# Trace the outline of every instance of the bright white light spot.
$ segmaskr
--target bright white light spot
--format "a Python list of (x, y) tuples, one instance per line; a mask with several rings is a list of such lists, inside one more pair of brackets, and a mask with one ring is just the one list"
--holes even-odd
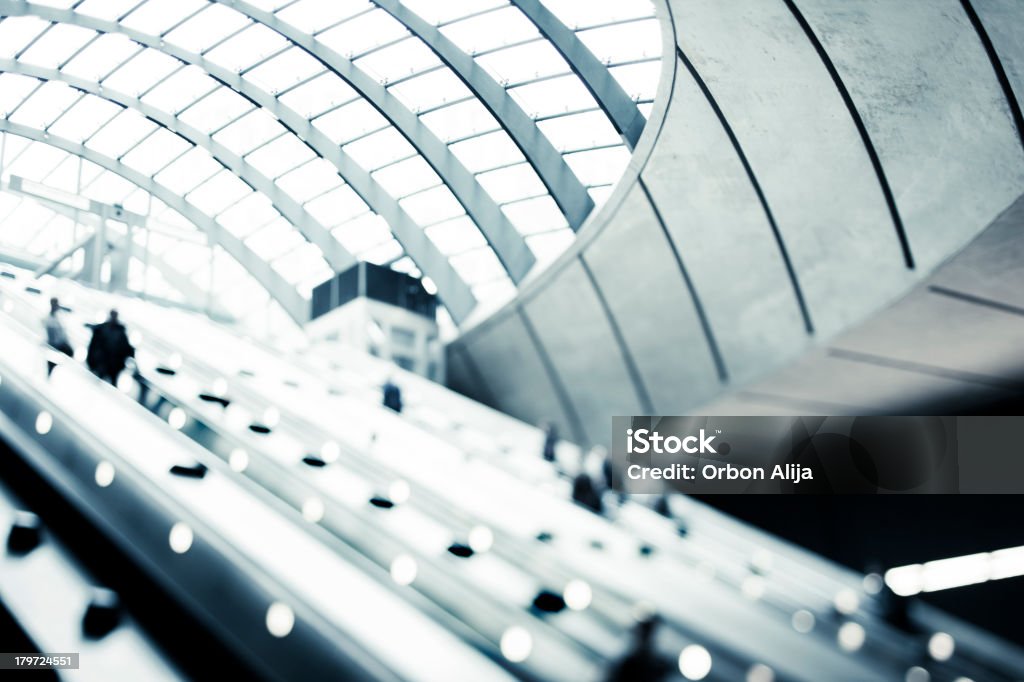
[(808, 633), (815, 627), (815, 617), (810, 611), (802, 609), (794, 613), (791, 620), (792, 627), (798, 632), (802, 634)]
[(390, 500), (396, 504), (402, 504), (408, 500), (411, 493), (409, 484), (403, 480), (399, 480), (392, 483), (389, 487), (389, 491), (388, 496)]
[(334, 462), (340, 457), (340, 447), (336, 441), (329, 441), (324, 443), (321, 449), (320, 453), (323, 460), (329, 463)]
[(168, 413), (168, 424), (174, 429), (179, 430), (183, 428), (187, 421), (187, 415), (183, 409), (175, 407)]
[(850, 615), (854, 613), (858, 610), (860, 600), (857, 592), (849, 588), (843, 588), (837, 592), (834, 598), (834, 608), (841, 614), (846, 615)]
[(908, 669), (905, 676), (905, 682), (929, 682), (931, 678), (929, 672), (925, 669), (919, 666), (915, 666)]
[(885, 574), (885, 581), (893, 592), (901, 596), (911, 596), (920, 593), (923, 587), (923, 567), (919, 564), (890, 569)]
[(229, 456), (229, 465), (232, 470), (236, 472), (243, 472), (248, 467), (249, 461), (249, 457), (246, 451), (241, 448), (237, 448), (232, 450)]
[(953, 656), (955, 649), (955, 641), (953, 637), (947, 633), (941, 632), (937, 632), (932, 635), (928, 643), (928, 651), (930, 655), (934, 660), (942, 662), (949, 660)]
[(767, 665), (758, 663), (752, 666), (748, 671), (746, 677), (746, 682), (774, 682), (774, 671)]
[(954, 682), (972, 682), (974, 681), (970, 678), (966, 677), (959, 677), (954, 680)]
[(112, 463), (106, 461), (102, 461), (97, 464), (94, 477), (97, 485), (103, 488), (110, 486), (115, 478), (115, 468)]
[(745, 578), (741, 585), (741, 590), (744, 596), (753, 601), (759, 600), (764, 596), (766, 589), (766, 582), (764, 578), (759, 575), (750, 575)]
[(845, 651), (850, 652), (854, 652), (860, 649), (864, 644), (866, 637), (866, 633), (863, 627), (859, 624), (851, 621), (845, 623), (838, 629), (837, 636), (837, 640), (840, 647)]
[(494, 540), (492, 531), (488, 527), (480, 525), (471, 529), (468, 535), (468, 543), (471, 549), (477, 553), (483, 553), (488, 551), (493, 545)]
[(84, 362), (87, 358), (87, 348), (83, 347), (79, 347), (73, 350), (73, 357), (76, 361), (80, 362)]
[(170, 355), (168, 359), (168, 364), (169, 368), (176, 370), (181, 368), (183, 361), (182, 357), (179, 353), (175, 352)]
[(265, 425), (272, 428), (277, 426), (280, 421), (280, 411), (274, 406), (268, 408), (264, 411), (262, 420)]
[(218, 377), (214, 382), (212, 388), (213, 394), (217, 396), (222, 397), (226, 394), (228, 387), (226, 379), (222, 377)]
[(529, 656), (532, 650), (532, 635), (525, 629), (518, 626), (512, 626), (505, 631), (502, 636), (500, 642), (500, 648), (504, 657), (511, 662), (517, 663), (526, 660)]
[(694, 644), (686, 647), (680, 653), (678, 662), (679, 670), (686, 679), (691, 680), (703, 680), (709, 673), (712, 666), (712, 659), (710, 653), (702, 646)]
[(400, 585), (409, 585), (415, 580), (418, 569), (415, 559), (407, 555), (400, 555), (392, 561), (390, 568), (390, 573), (393, 580)]
[(295, 618), (294, 613), (290, 607), (280, 602), (273, 602), (267, 610), (266, 619), (266, 626), (271, 635), (275, 637), (282, 638), (288, 635), (293, 629)]
[(123, 393), (127, 394), (131, 392), (136, 383), (133, 377), (128, 373), (123, 373), (118, 377), (117, 384), (117, 388)]
[(182, 522), (177, 522), (172, 527), (169, 534), (169, 543), (172, 550), (176, 553), (183, 554), (191, 548), (194, 538), (192, 529), (186, 524)]
[(312, 523), (316, 523), (323, 519), (325, 508), (323, 502), (318, 498), (313, 497), (306, 500), (302, 506), (302, 512), (304, 519)]
[(929, 592), (985, 582), (990, 578), (990, 562), (988, 552), (928, 562), (924, 564), (922, 574), (922, 587), (923, 591)]
[(43, 411), (37, 415), (35, 422), (35, 429), (38, 434), (44, 435), (50, 432), (53, 424), (52, 416), (49, 412)]
[(588, 583), (582, 580), (574, 579), (567, 584), (563, 592), (563, 597), (568, 607), (572, 610), (578, 611), (586, 609), (590, 604), (592, 600), (592, 591)]

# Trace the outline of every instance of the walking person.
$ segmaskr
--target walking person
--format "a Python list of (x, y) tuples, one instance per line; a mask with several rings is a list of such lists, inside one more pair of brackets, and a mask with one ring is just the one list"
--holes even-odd
[(389, 408), (397, 413), (401, 413), (403, 407), (401, 390), (399, 386), (395, 383), (391, 377), (388, 377), (382, 387), (383, 397), (383, 405)]
[(125, 369), (127, 358), (135, 356), (135, 349), (129, 342), (125, 328), (120, 322), (117, 310), (111, 310), (108, 319), (104, 322), (93, 326), (93, 334), (88, 348), (87, 365), (100, 378), (116, 386), (120, 373)]
[[(60, 318), (61, 308), (58, 297), (51, 297), (50, 302), (50, 312), (43, 320), (43, 324), (46, 334), (48, 345), (69, 357), (73, 357), (73, 349), (70, 344), (63, 323)], [(51, 375), (57, 363), (47, 361), (47, 376)]]

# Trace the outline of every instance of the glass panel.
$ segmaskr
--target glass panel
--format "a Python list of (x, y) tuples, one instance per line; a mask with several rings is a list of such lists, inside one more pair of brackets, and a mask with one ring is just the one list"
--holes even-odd
[(462, 99), (471, 95), (470, 91), (460, 79), (448, 69), (440, 69), (397, 84), (389, 88), (390, 92), (409, 108), (415, 112), (432, 108), (450, 102)]
[(592, 0), (582, 3), (577, 0), (544, 0), (544, 5), (569, 27), (592, 25), (631, 18), (654, 15), (654, 6), (649, 0)]
[(261, 24), (254, 24), (207, 52), (205, 56), (211, 61), (232, 71), (241, 71), (251, 66), (263, 58), (280, 51), (288, 44), (287, 40), (278, 33)]
[(301, 203), (305, 202), (343, 184), (335, 168), (331, 163), (319, 158), (314, 159), (276, 180), (276, 184), (286, 193)]
[(635, 99), (653, 100), (656, 94), (661, 72), (661, 62), (659, 60), (610, 68), (610, 72), (629, 95)]
[(317, 35), (317, 39), (346, 57), (357, 55), (367, 50), (398, 38), (408, 33), (404, 26), (382, 10), (376, 9), (368, 13), (363, 14)]
[(390, 239), (391, 235), (389, 227), (384, 219), (374, 213), (367, 213), (334, 229), (332, 233), (349, 252), (358, 256), (377, 245)]
[(575, 235), (570, 228), (526, 237), (527, 244), (536, 257), (539, 264), (549, 263), (563, 253), (575, 241)]
[(579, 79), (575, 75), (571, 75), (514, 88), (509, 91), (512, 96), (527, 113), (535, 117), (575, 110), (596, 107), (596, 101)]
[(629, 162), (630, 152), (623, 146), (612, 148), (589, 151), (568, 155), (565, 158), (569, 166), (585, 185), (592, 185), (616, 182), (621, 176)]
[(111, 21), (116, 20), (128, 12), (134, 7), (139, 4), (139, 0), (84, 0), (84, 2), (76, 7), (75, 11), (88, 15)]
[(206, 152), (197, 148), (193, 148), (157, 175), (154, 179), (179, 195), (183, 195), (220, 171), (223, 167)]
[(440, 60), (432, 50), (417, 38), (410, 37), (396, 44), (376, 51), (356, 61), (357, 66), (379, 82), (385, 83), (426, 69), (441, 64)]
[(49, 68), (57, 68), (96, 34), (94, 31), (69, 24), (56, 24), (19, 56), (19, 60)]
[(180, 119), (207, 134), (219, 129), (238, 119), (253, 108), (252, 103), (248, 100), (227, 87), (220, 87), (209, 95), (199, 100), (192, 106), (181, 112)]
[(527, 234), (549, 231), (567, 226), (565, 218), (551, 196), (545, 196), (514, 203), (502, 207), (503, 211), (509, 218), (520, 232)]
[(111, 119), (121, 111), (121, 107), (107, 100), (91, 95), (87, 95), (82, 98), (62, 117), (52, 125), (49, 132), (76, 142), (81, 142), (94, 133), (104, 124)]
[(121, 159), (126, 165), (147, 175), (153, 175), (173, 160), (188, 150), (192, 145), (176, 134), (161, 127), (156, 130), (153, 134), (134, 149), (125, 154)]
[(127, 151), (147, 135), (155, 130), (157, 125), (134, 110), (126, 109), (108, 123), (86, 142), (86, 146), (108, 156), (116, 158)]
[(516, 7), (507, 7), (443, 27), (442, 32), (465, 51), (471, 53), (517, 42), (540, 35), (537, 29)]
[(505, 49), (479, 57), (476, 61), (499, 82), (514, 83), (540, 77), (571, 72), (570, 68), (557, 50), (548, 41), (539, 41)]
[(265, 143), (274, 137), (284, 134), (286, 130), (273, 115), (263, 109), (258, 109), (246, 115), (214, 135), (214, 139), (223, 144), (233, 152), (242, 155)]
[(507, 5), (506, 0), (446, 0), (442, 3), (435, 0), (402, 0), (404, 4), (432, 24), (438, 24), (446, 22), (494, 7)]
[(435, 223), (464, 214), (462, 206), (447, 187), (442, 185), (438, 187), (415, 194), (400, 201), (401, 205), (412, 218), (420, 225), (426, 225)]
[(206, 0), (149, 0), (121, 20), (124, 26), (147, 33), (159, 35), (166, 32), (181, 21), (207, 4)]
[(487, 247), (482, 247), (452, 257), (450, 263), (456, 271), (468, 284), (472, 285), (495, 279), (503, 276), (504, 270), (500, 262), (491, 249)]
[(539, 122), (538, 126), (557, 149), (566, 150), (571, 150), (622, 143), (622, 139), (603, 112), (599, 111), (588, 112), (555, 118)]
[(275, 94), (324, 70), (320, 62), (303, 50), (297, 47), (290, 49), (246, 73), (244, 77), (261, 88)]
[(20, 75), (3, 72), (0, 76), (0, 113), (5, 117), (23, 101), (40, 84), (36, 79)]
[(181, 62), (158, 50), (147, 48), (102, 81), (103, 85), (130, 95), (139, 95), (182, 66)]
[(133, 55), (139, 52), (143, 47), (121, 34), (103, 34), (64, 66), (62, 70), (70, 74), (97, 81), (109, 75)]
[(61, 113), (79, 99), (79, 93), (63, 83), (54, 81), (45, 83), (37, 90), (9, 117), (11, 121), (35, 127), (44, 127), (50, 123)]
[(207, 214), (216, 215), (245, 196), (252, 192), (248, 185), (237, 177), (232, 171), (224, 170), (219, 173), (198, 187), (185, 197), (189, 202)]
[(478, 175), (477, 179), (484, 188), (497, 202), (502, 203), (525, 197), (546, 193), (546, 188), (529, 163), (524, 163)]
[(7, 58), (13, 58), (38, 35), (49, 27), (50, 23), (35, 17), (10, 17), (0, 22), (0, 57)]
[(415, 154), (415, 150), (401, 134), (392, 127), (364, 138), (346, 146), (345, 150), (351, 155), (356, 162), (368, 169), (372, 170), (395, 160)]
[(467, 216), (463, 216), (426, 228), (425, 232), (430, 239), (444, 255), (450, 255), (460, 253), (487, 245), (486, 240), (472, 220)]
[(178, 45), (192, 52), (201, 53), (228, 36), (250, 23), (249, 19), (239, 12), (218, 3), (210, 3), (208, 7), (167, 34), (164, 38), (169, 42)]
[(274, 179), (316, 156), (312, 150), (295, 136), (289, 133), (280, 137), (257, 149), (245, 157), (247, 162), (259, 171)]
[(314, 33), (365, 10), (373, 6), (364, 0), (300, 0), (299, 2), (287, 3), (286, 7), (277, 13), (278, 17), (306, 33)]
[(199, 67), (194, 65), (189, 65), (177, 71), (166, 80), (155, 87), (142, 98), (144, 102), (166, 111), (177, 113), (192, 103), (201, 96), (206, 94), (218, 87), (218, 83)]
[(281, 218), (264, 227), (253, 235), (247, 238), (245, 242), (257, 255), (267, 261), (271, 261), (277, 257), (291, 251), (304, 241), (301, 236), (288, 221)]
[(387, 167), (373, 174), (374, 179), (388, 192), (393, 196), (399, 196), (421, 190), (438, 184), (442, 181), (422, 157), (418, 156)]
[(661, 37), (660, 24), (657, 19), (652, 18), (648, 20), (604, 27), (592, 30), (582, 31), (577, 34), (581, 41), (602, 61), (611, 63), (660, 56), (661, 50)]
[(324, 225), (334, 226), (364, 214), (370, 210), (367, 206), (351, 187), (343, 185), (334, 190), (314, 199), (305, 205), (306, 210)]
[(235, 236), (242, 237), (280, 217), (268, 197), (262, 194), (253, 192), (218, 216), (218, 221)]
[(357, 97), (355, 91), (340, 78), (329, 72), (323, 74), (304, 84), (284, 94), (280, 98), (283, 103), (308, 118), (312, 118), (330, 108), (352, 100)]
[(366, 261), (380, 265), (387, 265), (401, 257), (404, 252), (399, 243), (393, 239), (389, 239), (388, 241), (365, 252), (361, 257)]
[(480, 137), (454, 144), (450, 147), (453, 152), (471, 172), (479, 172), (491, 169), (500, 165), (516, 163), (524, 160), (522, 153), (505, 132), (496, 132)]
[(442, 140), (451, 140), (482, 132), (497, 130), (501, 127), (497, 121), (479, 100), (474, 99), (461, 103), (452, 105), (424, 115), (421, 120)]
[(388, 121), (366, 100), (360, 99), (328, 113), (316, 119), (313, 124), (333, 141), (339, 144), (345, 143), (369, 132), (383, 128), (389, 125)]

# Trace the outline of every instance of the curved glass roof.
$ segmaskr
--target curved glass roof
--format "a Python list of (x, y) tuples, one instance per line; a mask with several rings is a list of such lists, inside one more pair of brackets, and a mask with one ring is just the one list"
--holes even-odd
[(39, 0), (35, 2), (0, 0), (0, 179), (0, 250), (51, 260), (71, 248), (84, 230), (81, 216), (11, 189), (13, 177), (146, 216), (145, 229), (133, 230), (135, 264), (129, 287), (171, 299), (195, 297), (197, 289), (174, 285), (189, 280), (212, 301), (241, 318), (303, 321), (311, 287), (361, 259), (423, 277), (456, 322), (511, 298), (519, 282), (564, 251), (589, 213), (607, 197), (626, 165), (653, 98), (660, 70), (660, 29), (649, 0), (372, 0)]

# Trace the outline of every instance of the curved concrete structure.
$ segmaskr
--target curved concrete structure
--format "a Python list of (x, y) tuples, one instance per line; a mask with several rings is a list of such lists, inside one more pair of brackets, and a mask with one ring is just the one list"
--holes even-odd
[(1000, 0), (832, 3), (824, 0), (691, 0), (659, 4), (666, 54), (659, 97), (627, 173), (604, 209), (584, 226), (573, 249), (523, 289), (516, 301), (464, 333), (450, 348), (451, 383), (478, 396), (523, 419), (558, 421), (567, 436), (585, 443), (606, 443), (612, 414), (687, 414), (742, 388), (864, 322), (911, 291), (966, 246), (1024, 191), (1024, 151), (1020, 112), (1024, 5)]

